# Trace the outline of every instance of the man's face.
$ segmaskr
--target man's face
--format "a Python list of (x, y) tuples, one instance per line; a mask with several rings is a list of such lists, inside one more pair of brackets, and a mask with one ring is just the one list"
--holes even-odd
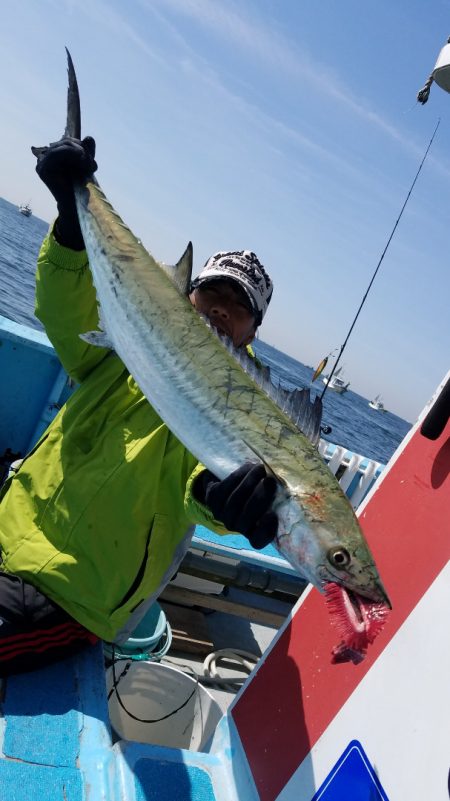
[(191, 303), (200, 314), (204, 314), (218, 331), (219, 334), (225, 334), (231, 338), (235, 347), (239, 347), (249, 344), (256, 334), (254, 314), (249, 310), (249, 303), (244, 292), (237, 284), (224, 280), (215, 280), (195, 289), (190, 296)]

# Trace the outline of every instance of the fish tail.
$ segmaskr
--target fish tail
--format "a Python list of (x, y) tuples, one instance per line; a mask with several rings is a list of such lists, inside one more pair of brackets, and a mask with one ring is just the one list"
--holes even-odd
[(67, 59), (68, 61), (68, 82), (67, 105), (67, 118), (64, 136), (81, 139), (81, 118), (80, 99), (76, 75), (72, 59), (69, 51), (66, 46)]

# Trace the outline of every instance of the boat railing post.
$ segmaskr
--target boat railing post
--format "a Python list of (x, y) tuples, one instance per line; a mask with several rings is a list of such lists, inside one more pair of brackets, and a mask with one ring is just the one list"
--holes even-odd
[(364, 457), (356, 453), (352, 453), (350, 460), (341, 477), (340, 478), (339, 482), (344, 492), (347, 492), (355, 475), (364, 459)]
[(369, 460), (367, 465), (362, 472), (360, 480), (350, 498), (353, 508), (356, 509), (359, 505), (370, 488), (370, 487), (377, 477), (377, 472), (383, 469), (384, 465), (374, 460)]
[(347, 449), (341, 446), (336, 446), (334, 451), (328, 463), (328, 467), (335, 476), (343, 461), (343, 457), (347, 451)]
[(342, 489), (347, 495), (354, 509), (358, 507), (373, 483), (378, 477), (385, 465), (381, 463), (353, 452), (343, 447), (327, 441), (321, 438), (317, 449), (330, 470), (337, 478)]

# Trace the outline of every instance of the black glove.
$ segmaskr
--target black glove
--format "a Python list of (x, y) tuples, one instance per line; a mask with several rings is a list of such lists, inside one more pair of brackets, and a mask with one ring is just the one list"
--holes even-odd
[(268, 475), (262, 464), (245, 463), (221, 481), (208, 470), (203, 471), (193, 483), (193, 496), (211, 510), (215, 519), (221, 521), (228, 530), (243, 534), (254, 548), (261, 549), (271, 542), (277, 533), (278, 521), (276, 514), (270, 509), (276, 492), (276, 479)]
[(81, 141), (70, 137), (66, 137), (44, 148), (32, 148), (33, 153), (37, 156), (36, 172), (55, 198), (58, 208), (58, 218), (55, 225), (54, 232), (55, 237), (60, 244), (75, 250), (85, 249), (76, 209), (73, 187), (74, 181), (83, 181), (97, 170), (97, 164), (95, 160), (95, 142), (93, 138), (87, 137)]

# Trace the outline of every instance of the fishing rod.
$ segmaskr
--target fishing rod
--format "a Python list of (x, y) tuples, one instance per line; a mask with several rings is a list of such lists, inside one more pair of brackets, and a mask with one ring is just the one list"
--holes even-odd
[[(439, 118), (433, 133), (415, 176), (394, 226), (389, 237), (364, 295), (362, 299), (356, 314), (352, 322), (344, 342), (340, 349), (339, 354), (328, 378), (328, 382), (325, 387), (320, 396), (320, 400), (322, 401), (326, 391), (339, 363), (351, 334), (377, 274), (405, 209), (428, 154), (440, 124), (440, 118)], [(313, 377), (317, 377), (318, 371), (317, 369)]]

